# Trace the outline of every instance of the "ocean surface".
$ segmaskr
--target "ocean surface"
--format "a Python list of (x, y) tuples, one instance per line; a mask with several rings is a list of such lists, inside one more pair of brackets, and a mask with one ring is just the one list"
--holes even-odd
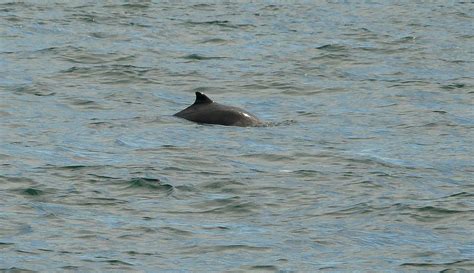
[[(474, 272), (474, 4), (469, 1), (348, 1), (4, 1), (0, 3), (0, 272)], [(198, 90), (220, 103), (242, 107), (267, 122), (266, 126), (246, 128), (195, 124), (172, 115), (193, 103)]]

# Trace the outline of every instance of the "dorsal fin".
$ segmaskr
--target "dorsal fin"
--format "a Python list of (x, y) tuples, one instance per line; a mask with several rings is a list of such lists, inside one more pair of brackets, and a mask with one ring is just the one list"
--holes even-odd
[(204, 94), (200, 92), (195, 92), (196, 96), (196, 100), (195, 100), (194, 104), (203, 104), (212, 103), (213, 101)]

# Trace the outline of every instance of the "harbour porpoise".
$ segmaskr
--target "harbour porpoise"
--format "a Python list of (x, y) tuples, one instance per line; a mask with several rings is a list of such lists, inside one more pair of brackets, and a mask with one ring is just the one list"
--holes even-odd
[(229, 106), (217, 103), (212, 100), (204, 94), (200, 92), (196, 92), (196, 99), (194, 104), (173, 115), (191, 121), (199, 123), (212, 124), (217, 124), (229, 126), (240, 126), (244, 127), (249, 126), (255, 126), (263, 124), (256, 116), (240, 108), (232, 106)]

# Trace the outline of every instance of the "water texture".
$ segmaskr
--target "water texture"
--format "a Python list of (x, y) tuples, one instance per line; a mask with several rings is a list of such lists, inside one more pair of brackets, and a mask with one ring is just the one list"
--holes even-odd
[[(0, 272), (348, 272), (468, 272), (474, 270), (474, 27), (474, 5), (468, 1), (241, 1), (208, 2), (186, 1), (32, 1), (28, 2), (1, 2), (0, 12)], [(244, 108), (271, 124), (265, 127), (246, 128), (196, 124), (171, 116), (193, 102), (195, 90), (205, 93), (218, 102)]]

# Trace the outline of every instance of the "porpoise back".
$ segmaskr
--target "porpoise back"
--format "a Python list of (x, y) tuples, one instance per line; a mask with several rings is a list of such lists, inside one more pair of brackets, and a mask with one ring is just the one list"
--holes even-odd
[(229, 126), (257, 126), (263, 123), (254, 115), (240, 108), (232, 106), (229, 106), (217, 103), (212, 100), (204, 94), (200, 92), (196, 92), (196, 100), (192, 105), (174, 115), (181, 118), (198, 123), (213, 124), (217, 124)]

